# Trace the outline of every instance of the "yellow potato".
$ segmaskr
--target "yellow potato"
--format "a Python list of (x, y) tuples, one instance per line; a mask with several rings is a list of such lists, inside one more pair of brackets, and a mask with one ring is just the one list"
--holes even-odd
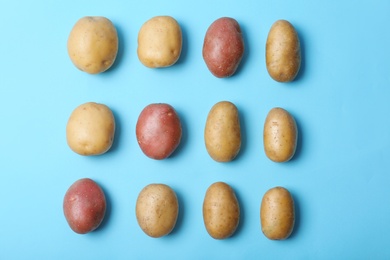
[(105, 71), (111, 67), (116, 58), (118, 50), (118, 37), (116, 29), (112, 22), (108, 19), (104, 17), (94, 16), (86, 16), (77, 21), (77, 22), (72, 29), (69, 36), (67, 46), (70, 59), (77, 68), (85, 72), (92, 74), (97, 74)]
[(141, 28), (138, 35), (138, 46), (137, 53), (140, 61), (147, 67), (152, 68), (167, 67), (176, 63), (180, 56), (182, 48), (182, 34), (180, 26), (176, 20), (169, 16), (156, 16), (144, 23)]
[(139, 194), (136, 204), (136, 216), (138, 223), (141, 228), (148, 236), (156, 238), (164, 236), (170, 233), (175, 226), (177, 220), (179, 209), (178, 199), (174, 191), (168, 186), (164, 184), (149, 184)]
[(263, 138), (264, 148), (266, 155), (269, 159), (275, 162), (285, 162), (290, 160), (294, 156), (296, 149), (298, 136), (298, 132), (296, 123), (294, 119), (291, 114), (287, 111), (281, 108), (272, 108), (269, 112), (266, 118), (264, 126)]
[(111, 148), (114, 139), (115, 127), (115, 120), (112, 111), (105, 105), (92, 102), (88, 102), (77, 107), (71, 114), (67, 124), (66, 131), (67, 142), (70, 148), (75, 152), (81, 155), (96, 155), (103, 154)]
[(241, 143), (241, 135), (239, 115), (237, 107), (233, 103), (226, 101), (221, 101), (214, 105), (211, 109), (208, 115), (204, 132), (204, 137), (206, 148), (210, 156), (217, 162), (225, 162), (232, 161), (240, 151)]
[(289, 191), (282, 187), (276, 187), (267, 191), (264, 195), (261, 204), (260, 211), (260, 215), (261, 227), (262, 231), (266, 237), (272, 240), (282, 240), (288, 238), (292, 232), (294, 227), (295, 219), (295, 215), (294, 202), (292, 197)]
[(216, 182), (209, 187), (206, 192), (203, 205), (203, 216), (204, 222), (206, 229), (210, 236), (216, 239), (224, 239), (230, 237), (236, 230), (239, 224), (240, 216), (240, 210), (239, 203), (237, 199), (233, 189), (227, 184), (223, 182)]
[(301, 62), (301, 55), (300, 42), (296, 31), (292, 24), (285, 20), (278, 20), (271, 26), (266, 43), (266, 65), (269, 75), (275, 80), (279, 82), (288, 82), (294, 80), (299, 71)]

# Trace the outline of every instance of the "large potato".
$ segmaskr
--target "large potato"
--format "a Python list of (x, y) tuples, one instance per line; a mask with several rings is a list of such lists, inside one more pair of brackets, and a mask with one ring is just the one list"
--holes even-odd
[(241, 135), (239, 115), (237, 107), (233, 103), (226, 101), (221, 101), (214, 105), (211, 109), (208, 115), (204, 132), (204, 137), (206, 148), (211, 158), (218, 162), (227, 162), (233, 160), (240, 151), (241, 143)]
[(224, 78), (233, 75), (241, 62), (244, 52), (244, 42), (240, 26), (235, 19), (227, 17), (222, 17), (213, 22), (208, 29), (205, 36), (202, 53), (205, 62), (208, 68), (213, 75), (219, 78)]
[(95, 74), (103, 72), (110, 68), (114, 62), (116, 58), (118, 50), (118, 37), (116, 29), (112, 22), (108, 19), (104, 17), (94, 16), (86, 16), (77, 21), (77, 22), (72, 29), (69, 36), (67, 45), (69, 57), (76, 67), (83, 71), (91, 74)]
[(175, 226), (177, 220), (179, 209), (178, 199), (174, 191), (168, 186), (164, 184), (150, 184), (143, 188), (137, 199), (136, 206), (136, 216), (138, 223), (141, 228), (148, 236), (156, 238), (164, 236), (170, 233)]
[(173, 153), (180, 143), (182, 134), (182, 129), (180, 119), (174, 108), (171, 105), (163, 103), (154, 103), (145, 107), (140, 114), (136, 126), (136, 137), (139, 145), (144, 154), (150, 158), (158, 160), (164, 159), (168, 157)]
[(67, 142), (70, 148), (75, 152), (81, 155), (98, 155), (107, 152), (111, 147), (114, 139), (115, 129), (115, 121), (113, 113), (106, 105), (93, 102), (88, 102), (77, 107), (71, 114), (67, 124), (66, 131)]
[(264, 126), (263, 139), (264, 149), (267, 157), (275, 162), (285, 162), (290, 160), (294, 156), (296, 149), (297, 144), (298, 134), (297, 126), (295, 120), (291, 114), (287, 111), (285, 109), (276, 107), (270, 110), (266, 118)]
[(240, 210), (239, 203), (237, 199), (233, 189), (227, 184), (223, 182), (216, 182), (207, 189), (203, 204), (203, 216), (204, 222), (206, 229), (210, 236), (216, 239), (224, 239), (230, 237), (236, 230), (239, 224), (240, 216)]
[(288, 238), (292, 232), (294, 227), (295, 219), (295, 215), (294, 202), (292, 197), (289, 191), (282, 187), (276, 187), (267, 191), (264, 195), (261, 203), (260, 212), (260, 218), (262, 231), (266, 237), (272, 240), (282, 240)]
[(152, 68), (167, 67), (176, 63), (180, 56), (182, 48), (182, 34), (180, 26), (174, 18), (169, 16), (156, 16), (144, 23), (141, 28), (138, 35), (138, 46), (137, 53), (140, 61), (147, 67)]
[(279, 82), (288, 82), (294, 80), (299, 71), (301, 63), (301, 55), (300, 42), (296, 31), (292, 24), (285, 20), (278, 20), (271, 26), (266, 43), (266, 65), (269, 75), (275, 80)]
[(63, 211), (66, 219), (71, 229), (75, 232), (81, 234), (85, 234), (94, 230), (99, 226), (104, 218), (106, 210), (106, 200), (104, 192), (96, 182), (88, 178), (84, 178), (77, 181), (71, 185), (64, 196), (63, 205)]

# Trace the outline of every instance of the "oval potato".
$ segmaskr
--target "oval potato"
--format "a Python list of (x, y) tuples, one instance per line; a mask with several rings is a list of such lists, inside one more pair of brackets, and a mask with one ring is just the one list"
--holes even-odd
[(203, 204), (203, 216), (204, 222), (206, 229), (210, 236), (216, 239), (224, 239), (230, 237), (236, 230), (239, 224), (240, 216), (240, 210), (239, 203), (237, 199), (233, 189), (227, 184), (223, 182), (216, 182), (207, 189)]
[(170, 233), (176, 225), (179, 209), (179, 205), (177, 197), (174, 191), (168, 186), (164, 184), (150, 184), (143, 188), (138, 197), (136, 204), (136, 217), (139, 225), (144, 232), (148, 236), (156, 238), (164, 236)]
[(289, 82), (294, 80), (299, 71), (301, 63), (301, 53), (300, 42), (296, 31), (292, 24), (285, 20), (278, 20), (271, 26), (266, 43), (266, 65), (269, 75), (275, 80), (279, 82)]
[(142, 64), (150, 68), (168, 67), (176, 63), (180, 56), (182, 48), (182, 34), (180, 26), (174, 18), (169, 16), (156, 16), (145, 22), (140, 29), (138, 36), (138, 46), (137, 51), (138, 57)]
[(297, 126), (295, 120), (291, 114), (287, 111), (285, 109), (276, 107), (270, 110), (266, 118), (264, 126), (263, 138), (264, 148), (266, 155), (269, 159), (275, 162), (285, 162), (290, 160), (294, 156), (296, 149), (297, 144), (298, 134)]
[(288, 190), (282, 187), (276, 187), (267, 191), (264, 195), (261, 204), (260, 213), (261, 223), (261, 227), (262, 231), (266, 237), (272, 240), (282, 240), (288, 238), (292, 232), (294, 227), (295, 221), (295, 211), (293, 198)]
[(213, 159), (218, 162), (225, 162), (232, 161), (236, 157), (240, 150), (241, 146), (241, 133), (239, 115), (237, 107), (232, 103), (228, 101), (222, 101), (215, 104), (211, 109), (208, 115), (204, 132), (204, 138), (207, 151), (211, 157)]
[(108, 18), (97, 16), (87, 16), (78, 20), (72, 29), (68, 38), (67, 48), (70, 59), (77, 68), (83, 71), (91, 74), (95, 74), (103, 72), (109, 69), (113, 64), (116, 58), (118, 51), (118, 37), (116, 29), (112, 22)]

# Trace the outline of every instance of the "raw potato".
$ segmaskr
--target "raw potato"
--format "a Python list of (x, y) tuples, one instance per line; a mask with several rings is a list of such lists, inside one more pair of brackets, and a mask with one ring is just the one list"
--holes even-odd
[(240, 209), (239, 204), (233, 189), (227, 184), (223, 182), (216, 182), (210, 186), (206, 192), (203, 205), (203, 216), (204, 222), (206, 229), (210, 236), (216, 239), (224, 239), (230, 237), (236, 230), (239, 224), (240, 216)]
[(264, 148), (267, 157), (271, 160), (275, 162), (285, 162), (290, 160), (294, 156), (296, 149), (298, 136), (298, 132), (296, 123), (292, 115), (287, 111), (281, 108), (276, 107), (270, 110), (265, 120), (263, 136)]
[(111, 67), (116, 58), (118, 50), (118, 37), (116, 29), (112, 22), (108, 18), (97, 16), (86, 16), (77, 21), (70, 33), (67, 45), (69, 57), (76, 67), (85, 72), (92, 74), (97, 74), (105, 71)]
[(174, 191), (168, 186), (164, 184), (149, 184), (139, 194), (136, 204), (136, 216), (138, 223), (141, 228), (148, 236), (156, 238), (164, 236), (170, 233), (175, 226), (177, 220), (179, 209), (178, 199)]
[(221, 101), (213, 106), (208, 115), (204, 132), (204, 137), (206, 148), (211, 158), (218, 162), (227, 162), (232, 161), (236, 157), (240, 150), (241, 144), (241, 135), (239, 115), (237, 107), (233, 103), (226, 101)]
[(112, 111), (105, 105), (92, 102), (88, 102), (77, 107), (72, 113), (67, 123), (66, 132), (67, 142), (70, 148), (75, 152), (81, 155), (99, 155), (108, 151), (111, 147), (114, 139), (115, 129), (115, 120)]
[(235, 19), (227, 17), (222, 17), (213, 22), (208, 29), (205, 36), (202, 53), (205, 62), (208, 68), (213, 75), (219, 78), (231, 77), (236, 71), (242, 59), (244, 52), (244, 42), (240, 26)]
[(269, 75), (275, 80), (279, 82), (289, 82), (293, 80), (299, 72), (301, 61), (301, 55), (300, 42), (296, 31), (292, 24), (285, 20), (277, 20), (272, 26), (269, 32), (266, 44), (266, 65)]
[(164, 159), (170, 156), (180, 144), (182, 133), (182, 129), (180, 119), (174, 108), (171, 105), (162, 103), (154, 103), (156, 104), (151, 104), (145, 107), (139, 116), (136, 126), (136, 136), (139, 145), (144, 154), (150, 158), (158, 160)]
[(152, 68), (167, 67), (176, 63), (180, 56), (182, 48), (182, 34), (180, 26), (176, 20), (169, 16), (156, 16), (144, 23), (141, 28), (138, 35), (138, 46), (137, 53), (140, 61), (147, 67)]
[(292, 197), (289, 191), (282, 187), (276, 187), (267, 191), (263, 197), (261, 204), (260, 212), (261, 224), (262, 231), (266, 237), (272, 240), (282, 240), (288, 238), (292, 232), (294, 227), (295, 219), (295, 215), (294, 202)]
[(84, 178), (77, 181), (71, 185), (64, 196), (63, 207), (63, 211), (66, 219), (71, 229), (78, 234), (86, 234), (98, 228), (104, 218), (106, 210), (106, 199), (103, 191), (97, 183), (88, 178)]

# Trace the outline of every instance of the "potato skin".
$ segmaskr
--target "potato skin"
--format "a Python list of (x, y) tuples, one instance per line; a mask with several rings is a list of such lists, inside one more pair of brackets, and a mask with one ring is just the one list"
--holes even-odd
[(104, 192), (96, 182), (88, 178), (84, 178), (79, 180), (78, 180), (71, 185), (64, 196), (63, 205), (63, 211), (66, 219), (71, 229), (78, 234), (86, 234), (98, 228), (104, 218), (106, 210), (106, 200)]
[(264, 150), (267, 157), (271, 160), (275, 162), (286, 162), (290, 160), (294, 155), (296, 150), (298, 135), (297, 125), (294, 118), (289, 112), (282, 108), (277, 107), (270, 110), (266, 118), (264, 126), (263, 136)]
[(235, 19), (228, 17), (222, 17), (212, 23), (206, 32), (202, 52), (203, 58), (208, 68), (213, 75), (219, 78), (231, 77), (236, 71), (242, 59), (245, 49), (244, 42), (240, 26)]
[(138, 46), (137, 51), (138, 57), (142, 64), (150, 68), (168, 67), (176, 63), (181, 54), (182, 46), (182, 34), (180, 26), (174, 18), (169, 16), (156, 16), (145, 22), (140, 29), (138, 36)]
[(136, 135), (139, 146), (145, 155), (152, 159), (161, 160), (170, 156), (176, 149), (180, 143), (182, 135), (182, 129), (180, 119), (174, 108), (171, 105), (163, 103), (155, 103), (146, 106), (140, 114), (136, 126)]
[(274, 187), (266, 192), (263, 197), (261, 204), (260, 211), (261, 225), (262, 231), (266, 237), (272, 240), (282, 240), (288, 238), (292, 232), (294, 227), (295, 221), (295, 214), (294, 201), (289, 191), (282, 187)]
[(74, 65), (79, 69), (90, 74), (97, 74), (105, 71), (109, 69), (115, 61), (118, 51), (118, 37), (116, 29), (112, 22), (108, 19), (104, 17), (94, 16), (87, 16), (78, 20), (72, 29), (68, 38), (67, 47), (69, 56)]
[(139, 225), (144, 232), (146, 234), (151, 237), (156, 238), (164, 236), (170, 233), (175, 226), (177, 220), (179, 209), (179, 203), (175, 192), (168, 186), (164, 184), (149, 184), (141, 191), (137, 199), (136, 206), (136, 217)]
[(269, 74), (275, 81), (282, 82), (289, 82), (294, 80), (299, 71), (301, 63), (301, 51), (299, 38), (297, 33), (292, 24), (285, 20), (278, 20), (271, 26), (266, 43), (266, 66)]
[(206, 229), (210, 236), (216, 239), (224, 239), (230, 237), (236, 230), (239, 224), (240, 216), (240, 206), (233, 189), (227, 184), (223, 182), (215, 182), (207, 189), (203, 205), (203, 216), (204, 222)]
[(71, 114), (67, 123), (66, 132), (67, 142), (70, 148), (75, 152), (81, 155), (89, 156), (90, 155), (99, 155), (108, 151), (111, 147), (114, 139), (115, 129), (115, 119), (113, 113), (106, 105), (93, 102), (87, 102), (77, 107)]
[(204, 132), (204, 138), (207, 151), (211, 157), (213, 159), (218, 162), (228, 162), (233, 160), (239, 152), (241, 147), (241, 133), (239, 115), (237, 107), (232, 103), (228, 101), (222, 101), (215, 104), (211, 109), (208, 115)]

